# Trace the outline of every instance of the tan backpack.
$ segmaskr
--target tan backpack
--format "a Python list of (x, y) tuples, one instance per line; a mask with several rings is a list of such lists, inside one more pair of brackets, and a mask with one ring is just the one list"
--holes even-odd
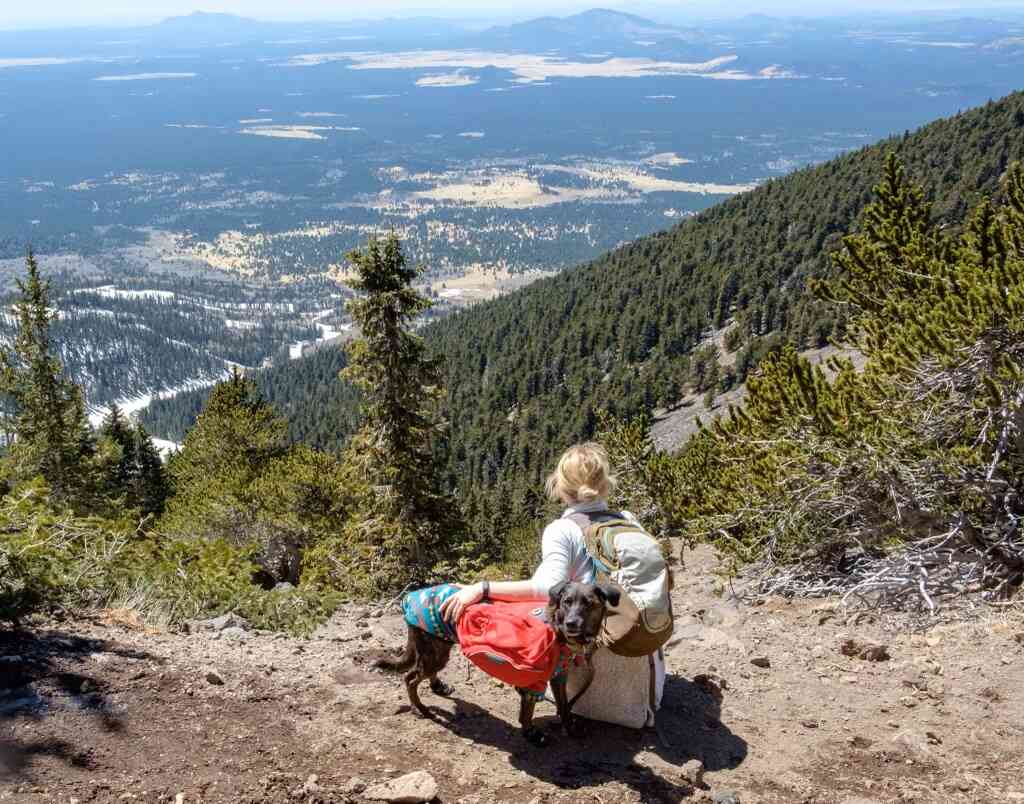
[(617, 606), (609, 606), (598, 643), (619, 655), (627, 657), (648, 656), (660, 648), (672, 637), (674, 621), (670, 594), (673, 584), (673, 578), (658, 542), (639, 525), (615, 512), (588, 514), (577, 512), (568, 517), (583, 530), (586, 551), (594, 563), (599, 582), (611, 583), (623, 593)]

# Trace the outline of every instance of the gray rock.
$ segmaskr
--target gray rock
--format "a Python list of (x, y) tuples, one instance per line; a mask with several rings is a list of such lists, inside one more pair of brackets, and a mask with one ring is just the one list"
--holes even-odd
[(236, 628), (244, 630), (248, 630), (250, 626), (248, 622), (243, 618), (232, 612), (220, 616), (194, 623), (200, 630), (204, 630), (216, 632), (222, 632), (230, 628)]
[(741, 804), (741, 801), (737, 793), (732, 791), (722, 791), (714, 795), (713, 800), (714, 804)]
[(215, 668), (210, 667), (204, 670), (204, 677), (207, 682), (212, 685), (221, 686), (225, 684), (224, 676)]
[(389, 802), (389, 804), (423, 804), (430, 801), (437, 796), (438, 790), (437, 782), (430, 773), (420, 770), (367, 788), (364, 792), (364, 798), (371, 800)]
[(367, 783), (359, 777), (353, 777), (342, 787), (341, 792), (348, 794), (358, 794), (363, 792), (367, 787)]
[(703, 785), (704, 769), (703, 763), (697, 759), (691, 759), (682, 765), (679, 772), (681, 778), (690, 785), (694, 787), (700, 787)]
[(247, 640), (249, 635), (245, 629), (235, 626), (234, 626), (223, 629), (220, 633), (221, 638), (229, 640), (242, 642)]
[(704, 625), (715, 626), (726, 628), (731, 628), (742, 624), (745, 618), (742, 612), (737, 607), (728, 605), (716, 605), (703, 612), (699, 616)]
[(761, 668), (766, 669), (771, 667), (771, 663), (768, 657), (762, 656), (758, 656), (750, 659), (750, 663), (755, 666)]
[(892, 737), (891, 742), (903, 748), (905, 753), (928, 758), (933, 752), (931, 746), (938, 744), (937, 739), (931, 732), (926, 732), (915, 729), (905, 729)]

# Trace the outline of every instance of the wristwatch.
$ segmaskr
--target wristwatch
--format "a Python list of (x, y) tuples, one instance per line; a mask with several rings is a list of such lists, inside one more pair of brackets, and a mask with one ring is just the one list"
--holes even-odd
[(485, 580), (481, 583), (482, 587), (482, 602), (490, 602), (490, 586), (489, 581)]

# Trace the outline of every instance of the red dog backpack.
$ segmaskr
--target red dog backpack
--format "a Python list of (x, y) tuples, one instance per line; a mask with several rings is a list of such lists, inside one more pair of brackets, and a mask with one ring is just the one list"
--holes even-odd
[(463, 654), (478, 667), (490, 675), (510, 685), (543, 693), (558, 666), (561, 652), (553, 627), (531, 613), (536, 610), (538, 603), (499, 603), (473, 604), (465, 610), (457, 624), (458, 639)]

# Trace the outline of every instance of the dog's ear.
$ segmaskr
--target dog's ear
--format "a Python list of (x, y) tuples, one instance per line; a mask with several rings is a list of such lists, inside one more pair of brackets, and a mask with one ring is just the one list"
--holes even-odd
[(554, 607), (558, 606), (561, 598), (569, 584), (568, 581), (561, 581), (550, 588), (549, 593), (549, 604)]
[(606, 603), (612, 606), (618, 606), (620, 599), (620, 591), (616, 588), (607, 584), (598, 584), (595, 588), (597, 595)]

